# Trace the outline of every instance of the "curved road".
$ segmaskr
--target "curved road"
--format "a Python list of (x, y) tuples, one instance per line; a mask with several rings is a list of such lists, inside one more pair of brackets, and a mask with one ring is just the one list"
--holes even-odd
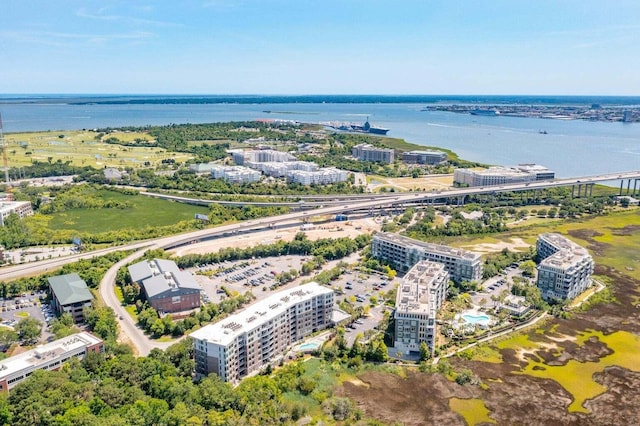
[(45, 260), (24, 265), (18, 265), (0, 268), (0, 280), (9, 280), (24, 276), (40, 274), (78, 260), (89, 258), (120, 250), (140, 250), (110, 268), (101, 282), (100, 292), (105, 302), (118, 314), (120, 327), (131, 339), (141, 355), (146, 355), (152, 348), (165, 348), (171, 344), (166, 342), (152, 342), (138, 329), (115, 296), (113, 289), (116, 273), (120, 266), (143, 255), (144, 251), (153, 248), (169, 249), (207, 239), (260, 229), (286, 223), (295, 224), (301, 220), (305, 222), (308, 216), (327, 215), (389, 207), (396, 205), (446, 198), (462, 197), (467, 195), (517, 191), (584, 184), (624, 179), (640, 179), (640, 171), (633, 171), (583, 177), (507, 185), (456, 189), (434, 193), (418, 193), (398, 194), (393, 198), (362, 201), (345, 200), (343, 205), (320, 208), (310, 212), (298, 212), (195, 231), (148, 241), (129, 244), (75, 255), (60, 259)]

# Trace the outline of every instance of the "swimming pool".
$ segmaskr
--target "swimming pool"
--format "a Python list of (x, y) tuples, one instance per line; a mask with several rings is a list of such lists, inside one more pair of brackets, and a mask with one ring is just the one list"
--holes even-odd
[(297, 350), (300, 351), (313, 351), (317, 350), (320, 346), (320, 344), (316, 342), (308, 342), (310, 343), (305, 343), (298, 346)]
[(462, 318), (468, 323), (473, 324), (488, 324), (490, 320), (490, 316), (483, 314), (461, 314)]

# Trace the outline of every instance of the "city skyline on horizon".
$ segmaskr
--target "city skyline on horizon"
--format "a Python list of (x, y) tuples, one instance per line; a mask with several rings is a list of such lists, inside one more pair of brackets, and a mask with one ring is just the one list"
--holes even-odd
[(381, 0), (328, 0), (319, 4), (312, 1), (192, 0), (179, 4), (160, 0), (131, 4), (122, 1), (70, 0), (63, 6), (40, 0), (6, 4), (0, 19), (0, 35), (4, 42), (6, 64), (0, 80), (0, 94), (112, 95), (268, 95), (291, 96), (306, 95), (453, 96), (640, 96), (640, 81), (633, 75), (640, 66), (640, 58), (630, 53), (640, 40), (640, 4), (631, 0), (621, 0), (613, 7), (594, 0), (558, 2), (547, 0), (526, 4), (500, 0), (481, 4), (458, 1), (407, 1), (395, 6)]

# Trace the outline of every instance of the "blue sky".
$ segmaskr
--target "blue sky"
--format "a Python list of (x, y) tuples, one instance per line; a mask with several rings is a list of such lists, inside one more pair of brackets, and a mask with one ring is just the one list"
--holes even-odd
[(160, 1), (128, 0), (3, 0), (0, 12), (0, 39), (3, 56), (0, 68), (0, 93), (310, 94), (511, 94), (640, 95), (640, 2), (636, 0), (492, 0), (385, 0), (188, 0)]

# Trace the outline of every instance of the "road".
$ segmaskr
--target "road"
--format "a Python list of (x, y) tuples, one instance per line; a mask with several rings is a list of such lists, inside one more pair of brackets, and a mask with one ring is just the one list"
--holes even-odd
[(137, 327), (133, 319), (126, 311), (116, 296), (114, 289), (116, 276), (119, 269), (129, 263), (143, 256), (148, 248), (143, 248), (120, 261), (114, 265), (107, 271), (100, 284), (100, 294), (106, 305), (112, 308), (115, 312), (120, 330), (120, 336), (122, 341), (122, 334), (126, 335), (136, 350), (138, 356), (147, 356), (152, 349), (156, 348), (164, 350), (177, 341), (167, 342), (161, 342), (150, 340), (139, 327)]
[[(396, 197), (363, 201), (345, 200), (341, 205), (320, 208), (309, 212), (297, 212), (266, 218), (258, 219), (166, 237), (83, 253), (60, 259), (45, 260), (28, 264), (11, 266), (0, 268), (0, 281), (10, 281), (22, 276), (31, 276), (57, 269), (68, 263), (101, 255), (118, 250), (141, 250), (120, 263), (140, 257), (145, 250), (152, 248), (169, 249), (204, 240), (267, 228), (280, 224), (293, 224), (306, 221), (310, 216), (335, 214), (369, 210), (445, 198), (452, 198), (475, 194), (518, 191), (584, 184), (615, 180), (640, 178), (640, 171), (634, 171), (592, 176), (517, 184), (476, 188), (464, 188), (434, 193), (419, 193), (397, 194)], [(123, 309), (113, 293), (112, 287), (118, 267), (112, 267), (102, 280), (100, 291), (106, 303), (124, 319), (119, 321), (124, 331), (135, 339), (134, 343), (142, 356), (155, 347), (165, 347), (170, 343), (157, 343), (151, 344), (131, 320), (127, 321), (130, 317)]]

